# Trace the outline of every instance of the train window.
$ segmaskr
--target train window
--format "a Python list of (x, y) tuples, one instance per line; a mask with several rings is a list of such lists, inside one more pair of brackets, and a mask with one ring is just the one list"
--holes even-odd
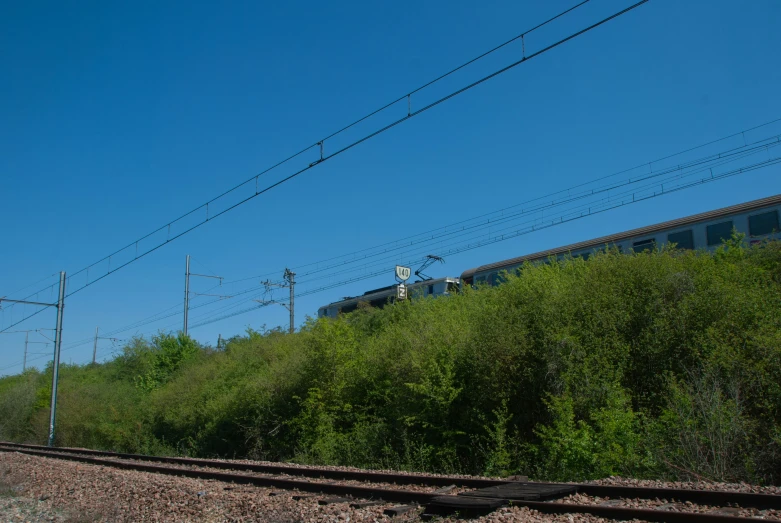
[(428, 295), (433, 295), (434, 293), (434, 285), (432, 284), (433, 285), (428, 285)]
[(678, 232), (669, 234), (668, 235), (667, 239), (669, 243), (675, 244), (676, 248), (681, 249), (687, 249), (694, 250), (693, 230), (687, 230)]
[(653, 250), (655, 247), (655, 239), (651, 238), (653, 239), (649, 239), (638, 241), (633, 243), (633, 248), (634, 252), (639, 253), (648, 250)]
[(779, 231), (779, 222), (778, 211), (774, 210), (749, 217), (749, 231), (751, 236), (760, 236), (769, 234)]
[(727, 221), (707, 226), (706, 230), (707, 234), (707, 242), (708, 246), (720, 245), (724, 241), (730, 239), (733, 226), (732, 220)]
[(450, 293), (457, 292), (458, 290), (458, 284), (455, 282), (447, 282), (447, 292)]

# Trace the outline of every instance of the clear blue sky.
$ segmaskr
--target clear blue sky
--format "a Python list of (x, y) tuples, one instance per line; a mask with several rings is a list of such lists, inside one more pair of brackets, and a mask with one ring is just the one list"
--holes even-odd
[[(0, 295), (24, 296), (16, 290), (63, 269), (72, 273), (377, 107), (574, 4), (557, 0), (546, 2), (315, 2), (247, 3), (154, 2), (4, 3), (0, 18), (0, 197), (3, 207), (0, 252)], [(91, 336), (98, 325), (104, 333), (172, 307), (179, 315), (116, 335), (120, 338), (180, 327), (185, 254), (193, 255), (193, 272), (213, 272), (231, 280), (281, 271), (468, 218), (626, 168), (781, 117), (781, 3), (776, 0), (651, 0), (648, 4), (398, 126), (229, 213), (68, 299), (65, 311), (62, 361), (88, 362), (93, 344), (72, 345)], [(430, 274), (456, 276), (469, 267), (781, 192), (781, 168), (776, 166), (453, 256)], [(209, 344), (252, 327), (287, 325), (287, 310), (275, 305), (191, 330), (196, 339)], [(556, 25), (529, 36), (525, 43), (530, 53), (633, 2), (594, 0)], [(411, 99), (414, 108), (520, 57), (516, 44), (431, 91)], [(298, 323), (325, 303), (393, 282), (389, 275), (303, 297), (296, 301)], [(19, 372), (24, 341), (24, 334), (0, 334), (0, 374)], [(380, 118), (325, 146), (327, 153), (383, 123)], [(11, 330), (53, 328), (53, 309)], [(35, 309), (30, 307), (3, 308), (0, 330)], [(226, 294), (258, 284), (258, 278), (209, 292)], [(213, 280), (193, 279), (193, 291), (206, 292)], [(213, 309), (204, 306), (191, 312), (191, 325)], [(99, 357), (111, 356), (112, 343), (101, 339)], [(315, 159), (314, 151), (295, 165), (302, 166)], [(51, 345), (31, 345), (30, 351), (51, 350)], [(193, 306), (210, 298), (194, 297)], [(30, 340), (47, 341), (34, 332)]]

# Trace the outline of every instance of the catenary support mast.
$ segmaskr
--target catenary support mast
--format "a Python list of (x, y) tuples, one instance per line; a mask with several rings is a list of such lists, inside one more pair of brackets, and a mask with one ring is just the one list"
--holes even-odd
[(190, 257), (189, 253), (186, 257), (185, 289), (184, 294), (184, 311), (183, 330), (183, 334), (187, 336), (188, 330), (188, 322), (189, 300), (189, 287), (190, 265)]
[(57, 315), (55, 335), (52, 387), (48, 444), (50, 447), (54, 445), (57, 396), (58, 376), (60, 358), (62, 335), (62, 329), (65, 289), (66, 280), (64, 270), (60, 274), (59, 296), (57, 304)]

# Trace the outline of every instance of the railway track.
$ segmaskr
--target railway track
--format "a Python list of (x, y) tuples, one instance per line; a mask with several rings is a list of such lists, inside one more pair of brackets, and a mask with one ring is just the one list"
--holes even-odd
[[(391, 515), (424, 506), (423, 519), (456, 513), (464, 517), (479, 516), (508, 505), (528, 508), (550, 514), (579, 513), (619, 520), (637, 519), (646, 521), (734, 523), (756, 520), (758, 516), (764, 519), (781, 521), (781, 495), (715, 491), (578, 484), (529, 482), (447, 476), (418, 475), (305, 467), (281, 464), (246, 463), (216, 460), (150, 456), (70, 448), (56, 448), (0, 442), (0, 452), (11, 452), (138, 471), (267, 487), (317, 495), (321, 504), (348, 503), (358, 507), (375, 502), (405, 503), (403, 506), (387, 508), (386, 513)], [(649, 500), (653, 508), (637, 508), (632, 506), (632, 500)]]

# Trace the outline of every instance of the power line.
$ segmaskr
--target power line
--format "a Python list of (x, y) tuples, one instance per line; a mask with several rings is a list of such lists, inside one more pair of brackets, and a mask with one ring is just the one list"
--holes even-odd
[[(781, 157), (776, 157), (747, 166), (735, 169), (713, 177), (705, 178), (674, 187), (638, 197), (634, 197), (630, 200), (621, 200), (575, 214), (571, 213), (549, 221), (543, 224), (505, 234), (497, 235), (487, 240), (469, 244), (450, 251), (446, 254), (456, 254), (520, 236), (565, 223), (643, 201), (655, 198), (666, 194), (709, 183), (726, 178), (781, 163)], [(391, 267), (389, 266), (368, 274), (341, 281), (296, 294), (300, 297), (306, 296), (387, 273)], [(200, 322), (193, 325), (192, 329), (256, 310), (266, 304), (261, 304)]]
[[(408, 114), (358, 139), (329, 155), (323, 155), (323, 143), (327, 140), (371, 116), (371, 114), (336, 132), (241, 183), (168, 223), (107, 256), (70, 275), (69, 280), (82, 273), (87, 272), (87, 280), (85, 284), (69, 292), (68, 297), (75, 294), (197, 228), (206, 223), (267, 192), (332, 158), (339, 155), (411, 118), (429, 110), (448, 100), (557, 47), (610, 21), (644, 4), (650, 0), (642, 0), (531, 54), (525, 55), (520, 59), (432, 102), (415, 111), (408, 108)], [(272, 184), (258, 191), (257, 184), (258, 178), (314, 147), (320, 147), (320, 159)], [(226, 195), (249, 183), (256, 181), (255, 193), (209, 217), (209, 205)], [(170, 236), (170, 229), (172, 225), (202, 209), (206, 209), (205, 219), (177, 234)], [(167, 229), (166, 240), (138, 254), (138, 243)], [(111, 258), (135, 246), (136, 252), (133, 258), (111, 269)], [(582, 2), (523, 33), (520, 38), (570, 12), (587, 2)], [(88, 279), (89, 269), (105, 262), (109, 263), (107, 271), (93, 280)], [(374, 113), (381, 111), (400, 100), (408, 99), (413, 91)], [(415, 90), (416, 93), (440, 79), (438, 79)], [(454, 69), (451, 73), (467, 65)], [(447, 77), (449, 72), (440, 78)]]
[[(36, 281), (30, 284), (16, 290), (8, 294), (7, 296), (11, 296), (17, 293), (27, 289), (31, 287), (40, 283), (41, 282), (58, 276), (58, 273), (54, 273), (54, 274), (47, 276)], [(21, 300), (26, 300), (37, 293), (32, 294), (25, 297)], [(40, 290), (36, 292), (41, 292)], [(12, 304), (12, 306), (16, 304)]]
[[(773, 137), (776, 143), (769, 144), (763, 143), (747, 150), (727, 155), (714, 160), (691, 162), (686, 166), (678, 166), (658, 172), (653, 172), (645, 176), (607, 186), (549, 203), (524, 208), (509, 214), (504, 213), (509, 209), (518, 208), (515, 206), (481, 216), (482, 220), (470, 223), (466, 221), (459, 222), (460, 227), (443, 228), (436, 238), (441, 239), (457, 235), (460, 242), (466, 233), (481, 234), (479, 231), (492, 228), (505, 223), (567, 204), (574, 203), (602, 194), (607, 194), (623, 187), (628, 192), (635, 192), (645, 187), (634, 188), (630, 186), (638, 183), (656, 179), (665, 174), (672, 174), (668, 177), (646, 185), (651, 187), (694, 175), (764, 151), (768, 147), (776, 147), (781, 135)], [(422, 255), (431, 250), (434, 236), (427, 236), (370, 254), (367, 254), (362, 258), (336, 264), (302, 273), (302, 277), (309, 276), (335, 268), (343, 267), (337, 274), (354, 270), (345, 266), (380, 256), (390, 259), (396, 258), (397, 251), (413, 248), (417, 245), (424, 244)], [(684, 167), (698, 167), (694, 170), (682, 171)], [(300, 280), (304, 283), (310, 280)], [(491, 215), (489, 219), (484, 218)]]
[[(421, 233), (410, 236), (415, 241), (402, 245), (405, 250), (415, 245), (426, 243), (418, 249), (421, 256), (432, 249), (433, 245), (450, 249), (447, 254), (454, 254), (537, 230), (537, 217), (519, 224), (527, 228), (506, 233), (509, 228), (494, 230), (495, 236), (490, 242), (481, 241), (472, 242), (483, 235), (478, 231), (487, 227), (496, 227), (537, 212), (572, 203), (579, 203), (580, 207), (568, 210), (569, 215), (563, 215), (558, 223), (562, 223), (575, 215), (579, 217), (605, 211), (603, 207), (614, 208), (613, 201), (617, 198), (631, 194), (635, 195), (650, 187), (661, 186), (662, 190), (659, 194), (671, 192), (669, 182), (686, 178), (738, 160), (779, 145), (781, 135), (773, 135), (741, 146), (716, 152), (712, 154), (631, 178), (577, 193), (573, 193), (574, 189), (581, 188), (610, 177), (604, 176), (591, 181), (582, 183), (552, 194), (567, 194), (568, 197), (539, 204), (530, 208), (524, 208), (524, 204), (518, 204), (455, 223), (462, 227), (450, 232), (453, 224), (433, 230), (441, 233), (438, 238), (432, 237), (423, 239), (429, 240), (436, 239), (435, 243), (420, 241)], [(256, 306), (236, 311), (242, 305), (265, 294), (256, 287), (233, 292), (232, 297), (238, 297), (249, 294), (250, 296), (207, 312), (196, 319), (193, 326), (200, 326), (251, 311), (260, 308)], [(297, 295), (303, 296), (359, 281), (385, 273), (388, 269), (383, 264), (388, 260), (398, 261), (395, 248), (387, 249), (381, 252), (386, 257), (358, 268), (363, 271), (372, 271), (360, 276), (356, 276), (312, 290), (307, 290)], [(148, 324), (179, 315), (180, 311), (164, 314), (173, 309), (178, 309), (181, 305), (176, 305), (122, 328), (108, 332), (107, 335), (113, 335)], [(594, 196), (624, 187), (624, 193), (614, 194), (606, 199), (582, 202), (584, 196)], [(94, 338), (87, 338), (62, 350), (73, 349), (91, 342)], [(211, 305), (222, 300), (216, 298), (193, 307), (193, 310)], [(342, 269), (327, 275), (333, 277), (346, 272), (354, 273), (356, 269)], [(360, 261), (364, 261), (371, 255), (359, 260), (352, 260), (329, 268), (337, 268)], [(476, 224), (466, 225), (475, 220), (496, 215), (500, 216)], [(459, 237), (447, 244), (447, 237), (457, 233)], [(540, 197), (526, 201), (530, 203), (539, 202), (548, 197)], [(323, 279), (319, 278), (299, 281), (303, 284)], [(521, 207), (520, 212), (505, 214), (509, 210)], [(637, 187), (632, 186), (651, 180), (656, 180), (651, 183)], [(398, 241), (379, 245), (380, 247), (399, 244)], [(318, 269), (303, 274), (309, 276), (324, 269)], [(752, 128), (757, 129), (778, 120)], [(659, 179), (660, 175), (670, 175), (668, 178)], [(667, 159), (678, 155), (678, 153), (662, 158)], [(707, 143), (711, 144), (724, 140), (720, 139)], [(420, 260), (411, 258), (409, 264)], [(649, 165), (661, 160), (640, 164)], [(727, 138), (745, 133), (741, 132), (731, 135)], [(697, 148), (690, 148), (683, 152), (689, 152)], [(722, 179), (721, 175), (711, 178)], [(369, 248), (358, 252), (370, 251)], [(665, 183), (669, 187), (664, 190)]]
[[(781, 122), (781, 117), (761, 124), (669, 155), (636, 165), (632, 167), (560, 190), (494, 211), (419, 233), (403, 238), (344, 254), (293, 267), (298, 270), (346, 258), (352, 258), (363, 253), (387, 247), (396, 247), (402, 242), (412, 242), (417, 238), (425, 237), (429, 235), (483, 218), (542, 201), (546, 201), (553, 197), (563, 194), (571, 195), (572, 191), (589, 185), (598, 182), (648, 166), (742, 135), (776, 123)], [(259, 275), (223, 282), (225, 286), (245, 281), (269, 277), (280, 272), (280, 269)], [(705, 159), (727, 154), (736, 149), (729, 150), (706, 156)]]
[[(781, 135), (776, 135), (741, 147), (731, 149), (657, 171), (588, 190), (573, 193), (573, 189), (585, 186), (593, 182), (583, 183), (556, 193), (567, 195), (557, 200), (545, 199), (546, 197), (535, 198), (524, 203), (511, 206), (429, 231), (411, 236), (405, 239), (386, 243), (349, 254), (335, 257), (325, 260), (345, 260), (322, 267), (320, 262), (307, 264), (302, 267), (315, 265), (316, 269), (299, 273), (303, 276), (309, 276), (339, 268), (343, 269), (330, 275), (354, 271), (349, 265), (365, 262), (372, 258), (398, 259), (395, 252), (409, 249), (424, 243), (424, 251), (432, 251), (432, 239), (458, 235), (458, 241), (462, 241), (465, 234), (496, 226), (529, 215), (596, 196), (626, 187), (629, 192), (638, 191), (644, 188), (630, 187), (644, 181), (658, 179), (648, 186), (667, 183), (733, 162), (739, 159), (764, 151), (770, 141), (778, 142)], [(301, 284), (310, 280), (300, 280)], [(362, 257), (355, 257), (363, 252)], [(597, 181), (605, 179), (601, 176)]]
[[(653, 171), (647, 175), (620, 181), (612, 185), (606, 186), (586, 192), (587, 196), (593, 196), (628, 185), (656, 178), (664, 174), (675, 173), (685, 168), (698, 167), (698, 169), (682, 174), (676, 174), (648, 186), (663, 185), (681, 177), (690, 176), (714, 167), (734, 161), (736, 157), (741, 158), (765, 149), (765, 143), (772, 139), (778, 141), (779, 135), (769, 138), (765, 138), (744, 147), (729, 149), (691, 161), (658, 171)], [(464, 237), (464, 232), (477, 228), (493, 227), (514, 219), (556, 206), (579, 201), (583, 196), (576, 194), (569, 198), (544, 205), (523, 209), (516, 214), (504, 214), (507, 210), (519, 207), (519, 205), (511, 206), (492, 213), (484, 214), (477, 218), (501, 214), (500, 218), (490, 220), (486, 223), (480, 223), (470, 226), (465, 226), (440, 236), (448, 236), (458, 232), (459, 237), (455, 240), (457, 244), (472, 240), (474, 236)], [(243, 304), (260, 296), (261, 292), (255, 287), (246, 290), (230, 293), (235, 297), (248, 293), (257, 292), (254, 296), (228, 304), (201, 316), (203, 318), (220, 312), (238, 308)], [(392, 252), (398, 249), (387, 249), (378, 254), (388, 255), (384, 259), (396, 259), (396, 255)], [(339, 267), (364, 260), (370, 256), (366, 256), (363, 260), (354, 260), (330, 267), (326, 269)], [(426, 241), (421, 254), (432, 249), (432, 243)], [(401, 246), (406, 249), (415, 244), (424, 243), (420, 239)], [(333, 276), (346, 272), (354, 272), (354, 269), (345, 269), (329, 275)], [(640, 187), (627, 189), (628, 192), (644, 190)], [(324, 269), (317, 269), (303, 274), (311, 275)], [(451, 226), (439, 227), (437, 231), (446, 230), (453, 227)], [(457, 225), (468, 223), (474, 219), (459, 221)], [(572, 188), (558, 193), (572, 194)], [(585, 186), (592, 182), (575, 185), (575, 188)], [(219, 300), (213, 300), (202, 305), (207, 306)], [(363, 271), (373, 265), (360, 267)], [(528, 201), (533, 202), (541, 200), (541, 198), (537, 198)], [(158, 318), (152, 317), (152, 322), (166, 317)], [(306, 283), (313, 280), (304, 280), (300, 283)], [(595, 179), (599, 181), (605, 179), (605, 177)], [(596, 206), (591, 201), (588, 206)], [(411, 238), (417, 238), (421, 235), (415, 235)], [(444, 242), (440, 241), (436, 243), (440, 245)], [(172, 317), (177, 313), (167, 315)], [(199, 324), (196, 318), (194, 324)], [(245, 281), (244, 279), (233, 282)], [(430, 238), (423, 238), (430, 241)], [(383, 259), (378, 262), (383, 263)], [(375, 262), (373, 266), (378, 266)]]
[[(572, 221), (661, 196), (667, 194), (709, 183), (773, 165), (781, 163), (781, 157), (774, 157), (754, 164), (690, 182), (651, 193), (617, 201), (608, 201), (600, 206), (593, 206), (586, 212), (571, 211), (554, 219), (550, 219), (545, 223), (502, 234), (497, 234), (485, 240), (458, 246), (447, 253), (451, 255), (482, 247)], [(385, 267), (371, 273), (349, 278), (338, 282), (307, 290), (296, 295), (302, 297), (385, 274), (389, 269)], [(269, 303), (263, 303), (217, 316), (206, 314), (203, 320), (193, 325), (192, 329), (220, 321), (265, 307)], [(0, 369), (4, 370), (19, 365), (17, 363)], [(284, 303), (289, 300), (284, 298), (274, 302)], [(250, 289), (242, 292), (247, 293), (258, 289)], [(771, 147), (776, 147), (780, 143), (774, 143)], [(236, 304), (229, 308), (237, 308)], [(33, 361), (41, 358), (34, 358), (30, 361)], [(249, 301), (251, 297), (244, 300)], [(69, 349), (76, 347), (72, 345)]]

